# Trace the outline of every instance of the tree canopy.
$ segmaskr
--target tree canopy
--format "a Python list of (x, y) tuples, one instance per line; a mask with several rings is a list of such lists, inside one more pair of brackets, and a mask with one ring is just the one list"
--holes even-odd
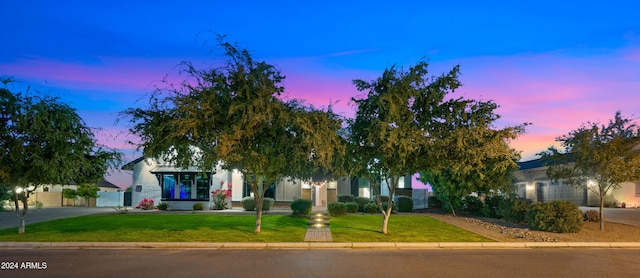
[(198, 166), (202, 171), (211, 171), (220, 163), (224, 169), (237, 169), (251, 186), (255, 199), (257, 216), (255, 233), (260, 233), (263, 197), (268, 186), (284, 176), (309, 180), (318, 172), (341, 172), (340, 167), (333, 167), (345, 151), (344, 141), (338, 134), (342, 121), (329, 107), (326, 111), (309, 106), (298, 100), (282, 101), (281, 94), (284, 90), (282, 83), (285, 77), (273, 66), (263, 61), (255, 61), (247, 50), (241, 50), (219, 37), (219, 43), (224, 49), (228, 62), (223, 67), (198, 69), (188, 62), (182, 64), (189, 77), (179, 88), (158, 91), (150, 98), (149, 108), (129, 109), (123, 113), (130, 117), (133, 124), (131, 131), (142, 139), (139, 147), (143, 148), (145, 156), (160, 157), (180, 167)]
[(19, 200), (23, 203), (24, 208), (21, 217), (20, 233), (24, 233), (24, 217), (27, 211), (27, 200), (30, 194), (38, 186), (45, 184), (95, 183), (101, 179), (109, 168), (116, 167), (120, 160), (120, 153), (97, 143), (92, 131), (74, 109), (67, 104), (60, 102), (58, 98), (36, 94), (15, 94), (4, 88), (0, 88), (0, 121), (3, 125), (3, 129), (0, 135), (0, 161), (0, 183), (10, 184), (12, 190), (17, 213), (19, 210)]
[[(384, 71), (381, 77), (370, 82), (355, 79), (354, 83), (359, 91), (369, 91), (365, 98), (353, 100), (358, 106), (355, 120), (350, 123), (351, 140), (349, 154), (353, 156), (355, 173), (366, 178), (373, 185), (374, 191), (384, 178), (391, 202), (400, 177), (421, 171), (423, 180), (429, 182), (445, 201), (457, 199), (472, 192), (486, 192), (492, 189), (504, 189), (511, 185), (510, 174), (516, 170), (519, 153), (508, 147), (508, 141), (524, 131), (525, 125), (496, 129), (492, 124), (500, 117), (493, 111), (498, 107), (495, 103), (449, 97), (462, 85), (459, 79), (460, 67), (456, 66), (440, 76), (428, 77), (428, 62), (421, 61), (406, 71), (392, 67)], [(383, 233), (387, 233), (387, 222), (393, 205), (389, 204), (383, 215)]]
[(522, 133), (527, 124), (497, 129), (493, 123), (501, 117), (494, 112), (498, 105), (490, 101), (481, 101), (457, 99), (443, 103), (440, 108), (446, 112), (441, 114), (441, 118), (432, 124), (430, 133), (433, 139), (433, 144), (429, 155), (431, 164), (421, 172), (421, 179), (431, 184), (435, 194), (455, 216), (455, 208), (459, 206), (463, 197), (473, 193), (483, 194), (492, 193), (511, 193), (513, 185), (513, 175), (518, 168), (517, 162), (520, 158), (520, 153), (509, 147), (508, 143)]
[(600, 229), (604, 231), (604, 220), (603, 209), (606, 194), (621, 187), (621, 183), (640, 180), (640, 129), (633, 119), (623, 116), (619, 110), (607, 125), (596, 122), (589, 122), (563, 136), (557, 137), (556, 141), (561, 143), (564, 152), (555, 147), (551, 147), (546, 151), (539, 154), (548, 162), (547, 175), (553, 180), (557, 182), (561, 180), (571, 186), (585, 188), (599, 196), (600, 202)]

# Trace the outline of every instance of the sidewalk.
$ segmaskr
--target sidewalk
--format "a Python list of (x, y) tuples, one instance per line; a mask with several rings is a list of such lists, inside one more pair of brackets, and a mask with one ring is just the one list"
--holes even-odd
[(404, 243), (398, 242), (391, 242), (387, 243), (381, 242), (303, 242), (259, 243), (239, 243), (235, 242), (225, 243), (190, 242), (0, 242), (0, 248), (25, 249), (62, 249), (131, 249), (144, 248), (173, 249), (249, 249), (253, 250), (258, 249), (272, 250), (283, 249), (396, 249), (400, 250), (411, 249), (526, 249), (549, 248), (619, 248), (640, 249), (640, 242), (514, 242), (429, 242), (425, 243), (413, 242)]

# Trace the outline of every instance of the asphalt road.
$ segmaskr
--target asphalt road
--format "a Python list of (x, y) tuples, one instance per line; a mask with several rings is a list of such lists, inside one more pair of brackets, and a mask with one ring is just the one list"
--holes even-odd
[[(345, 250), (218, 250), (184, 249), (53, 249), (5, 249), (0, 251), (0, 260), (4, 269), (0, 270), (0, 277), (201, 277), (208, 276), (231, 277), (460, 277), (635, 277), (640, 271), (640, 249), (524, 249), (492, 250), (384, 250), (377, 249)], [(5, 269), (11, 266), (18, 264), (18, 269)]]

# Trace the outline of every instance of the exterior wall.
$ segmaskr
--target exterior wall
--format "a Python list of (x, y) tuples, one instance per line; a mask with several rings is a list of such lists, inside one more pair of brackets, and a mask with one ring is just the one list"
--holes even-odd
[(342, 178), (337, 180), (337, 190), (338, 190), (337, 194), (339, 195), (343, 195), (350, 194), (355, 195), (358, 193), (356, 192), (351, 192), (351, 180), (348, 178)]
[(301, 193), (301, 199), (304, 199), (311, 200), (311, 189), (309, 188), (302, 188)]
[(42, 202), (44, 208), (45, 207), (61, 207), (62, 205), (62, 193), (60, 192), (33, 192), (29, 197), (28, 202), (31, 206), (31, 204), (35, 204), (36, 201)]
[(134, 165), (133, 169), (132, 186), (132, 206), (137, 206), (144, 198), (153, 199), (155, 204), (158, 204), (161, 200), (161, 189), (158, 181), (154, 174), (150, 172), (157, 164), (151, 159), (144, 159)]
[(327, 204), (332, 202), (336, 202), (337, 200), (337, 189), (327, 189)]
[[(568, 200), (583, 206), (599, 206), (599, 199), (598, 195), (590, 190), (582, 188), (575, 188), (562, 184), (553, 184), (546, 174), (547, 167), (538, 167), (536, 168), (517, 171), (515, 175), (517, 180), (516, 187), (516, 192), (518, 196), (529, 199), (535, 202), (539, 201), (564, 200)], [(621, 206), (624, 202), (626, 207), (640, 207), (640, 182), (631, 182), (622, 184), (621, 188), (614, 190), (610, 190), (605, 196), (605, 205), (610, 207)]]
[(283, 178), (276, 183), (275, 193), (276, 201), (292, 201), (301, 198), (302, 181), (297, 180), (293, 180), (289, 178)]
[(538, 168), (518, 171), (514, 174), (518, 182), (515, 184), (519, 187), (517, 191), (519, 196), (523, 198), (533, 200), (531, 201), (537, 202), (538, 200), (536, 184), (542, 182), (551, 182), (549, 178), (547, 177), (546, 172), (547, 167)]
[(430, 192), (426, 189), (414, 189), (410, 192), (412, 193), (413, 207), (415, 209), (419, 209), (428, 208), (428, 199), (432, 192)]

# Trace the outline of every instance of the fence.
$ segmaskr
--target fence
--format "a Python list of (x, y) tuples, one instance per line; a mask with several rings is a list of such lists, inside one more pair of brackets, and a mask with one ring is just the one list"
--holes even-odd
[(119, 207), (124, 206), (124, 192), (98, 192), (98, 197), (96, 201), (96, 206), (99, 207)]

